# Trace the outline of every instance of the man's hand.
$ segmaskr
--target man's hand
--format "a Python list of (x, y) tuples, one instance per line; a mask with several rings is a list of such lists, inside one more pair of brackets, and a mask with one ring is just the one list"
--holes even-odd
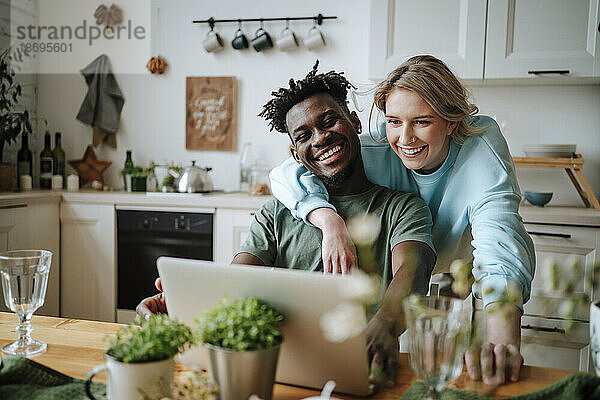
[(166, 303), (164, 297), (164, 293), (162, 293), (162, 285), (160, 277), (156, 279), (155, 284), (156, 288), (161, 292), (151, 297), (146, 298), (140, 302), (136, 308), (136, 313), (146, 319), (148, 319), (152, 314), (163, 313), (167, 314), (167, 310)]
[(312, 211), (307, 217), (308, 221), (320, 229), (323, 233), (322, 248), (322, 256), (324, 273), (330, 273), (334, 274), (338, 273), (345, 274), (358, 267), (358, 265), (355, 246), (346, 228), (345, 222), (336, 212), (329, 208), (319, 208)]
[(465, 354), (465, 360), (470, 378), (474, 380), (480, 380), (489, 385), (501, 385), (508, 381), (516, 382), (519, 378), (520, 368), (523, 363), (523, 358), (520, 352), (520, 339), (521, 313), (518, 307), (512, 304), (506, 304), (492, 303), (487, 306), (485, 311), (486, 319), (486, 342), (481, 346), (481, 350), (471, 347)]
[(369, 361), (370, 371), (369, 379), (371, 383), (378, 386), (382, 384), (388, 387), (392, 387), (396, 385), (398, 369), (399, 345), (398, 336), (394, 334), (395, 326), (386, 321), (382, 318), (375, 315), (368, 324), (366, 332), (368, 361)]

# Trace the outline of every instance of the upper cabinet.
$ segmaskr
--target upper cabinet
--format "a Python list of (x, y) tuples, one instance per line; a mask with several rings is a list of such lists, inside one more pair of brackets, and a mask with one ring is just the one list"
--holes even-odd
[(376, 0), (372, 2), (370, 48), (370, 78), (378, 81), (383, 79), (390, 72), (411, 56), (419, 54), (431, 54), (443, 60), (460, 76), (466, 79), (483, 79), (484, 60), (486, 0), (422, 0), (417, 2), (413, 0)]
[(569, 81), (573, 78), (587, 78), (600, 77), (600, 51), (599, 0), (455, 0), (442, 2), (431, 0), (416, 2), (408, 0), (372, 1), (370, 53), (370, 78), (380, 80), (409, 57), (418, 54), (432, 54), (444, 60), (460, 78), (473, 81), (487, 79), (524, 79), (528, 81), (545, 77)]
[(600, 76), (600, 38), (598, 13), (599, 11), (598, 0), (494, 0), (488, 2), (487, 40), (486, 49), (485, 78), (526, 78), (536, 74), (562, 74), (574, 77), (587, 77)]

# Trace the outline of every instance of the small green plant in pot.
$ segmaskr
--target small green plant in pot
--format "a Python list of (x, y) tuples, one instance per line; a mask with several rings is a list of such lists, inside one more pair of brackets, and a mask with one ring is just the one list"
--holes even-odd
[(199, 326), (197, 335), (199, 341), (204, 343), (209, 350), (213, 379), (219, 387), (220, 399), (245, 399), (254, 394), (265, 400), (271, 399), (280, 346), (284, 338), (279, 327), (284, 318), (283, 315), (268, 305), (256, 299), (243, 299), (231, 302), (227, 297), (197, 320)]
[(125, 190), (129, 192), (145, 192), (147, 189), (147, 178), (149, 174), (149, 169), (137, 166), (133, 166), (135, 167), (121, 169), (121, 174), (124, 176)]
[(125, 326), (114, 336), (108, 339), (110, 347), (105, 354), (106, 363), (96, 367), (90, 371), (86, 384), (86, 392), (91, 399), (95, 399), (90, 390), (90, 386), (93, 376), (103, 370), (108, 370), (107, 387), (107, 394), (109, 399), (136, 399), (142, 396), (146, 398), (160, 398), (168, 396), (172, 384), (174, 367), (174, 356), (188, 347), (195, 342), (194, 335), (190, 328), (164, 314), (156, 314), (145, 320), (139, 318), (132, 324)]

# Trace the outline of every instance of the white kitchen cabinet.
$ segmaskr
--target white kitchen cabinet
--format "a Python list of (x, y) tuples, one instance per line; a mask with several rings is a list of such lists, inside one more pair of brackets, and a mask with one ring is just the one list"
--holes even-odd
[[(36, 311), (34, 315), (59, 316), (60, 308), (60, 250), (59, 242), (60, 238), (59, 223), (59, 204), (57, 200), (45, 202), (22, 202), (0, 206), (0, 251), (32, 249), (44, 249), (53, 252), (44, 305)], [(9, 311), (4, 302), (2, 290), (0, 286), (0, 311)]]
[(62, 258), (61, 291), (61, 316), (69, 318), (79, 318), (106, 321), (115, 321), (116, 305), (116, 221), (114, 204), (87, 204), (63, 202), (61, 206), (61, 244)]
[(248, 234), (251, 223), (254, 217), (255, 210), (246, 210), (218, 208), (216, 211), (215, 218), (214, 253), (213, 251), (215, 262), (221, 263), (230, 263), (234, 255), (238, 250), (240, 246), (245, 240)]
[[(551, 293), (551, 261), (555, 261), (558, 267), (560, 283), (564, 283), (567, 278), (574, 281), (574, 295), (584, 293), (594, 300), (598, 301), (599, 293), (592, 288), (584, 277), (589, 275), (594, 264), (600, 260), (597, 250), (600, 246), (600, 229), (591, 227), (564, 226), (540, 224), (525, 224), (526, 228), (534, 242), (536, 254), (536, 271), (532, 283), (531, 298), (524, 306), (524, 315), (522, 323), (522, 350), (525, 360), (524, 364), (585, 371), (591, 370), (589, 351), (589, 305), (577, 309), (575, 315), (576, 321), (574, 329), (566, 331), (563, 317), (558, 309), (565, 298), (562, 293)], [(578, 260), (582, 268), (579, 272), (571, 269), (572, 260)]]
[[(600, 77), (600, 0), (456, 0), (440, 2), (433, 0), (415, 2), (408, 0), (382, 0), (372, 2), (371, 14), (369, 75), (371, 79), (379, 81), (409, 57), (419, 54), (432, 54), (446, 62), (460, 78), (468, 80), (473, 83), (483, 80), (535, 83), (570, 83), (575, 78), (587, 78)], [(569, 71), (561, 75), (558, 71)]]
[(567, 331), (561, 320), (523, 316), (522, 321), (521, 353), (527, 365), (571, 370), (575, 371), (592, 372), (593, 367), (589, 349), (589, 322), (577, 322)]
[(535, 78), (534, 72), (557, 75), (556, 71), (568, 71), (567, 75), (574, 77), (587, 77), (600, 76), (600, 63), (599, 0), (494, 0), (488, 2), (487, 39), (486, 44), (485, 78)]
[(371, 79), (379, 81), (408, 58), (418, 54), (432, 54), (446, 62), (460, 78), (483, 80), (485, 35), (486, 0), (447, 0), (442, 2), (435, 0), (424, 0), (416, 2), (411, 0), (379, 0), (371, 2), (370, 58), (369, 74)]
[(27, 206), (26, 202), (21, 204), (18, 204), (2, 206), (0, 208), (0, 251), (12, 250), (25, 248), (25, 238), (27, 233), (25, 219), (25, 213)]

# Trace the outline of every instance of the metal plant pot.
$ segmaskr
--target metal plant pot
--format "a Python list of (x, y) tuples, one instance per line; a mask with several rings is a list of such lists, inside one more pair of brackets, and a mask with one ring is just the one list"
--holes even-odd
[(132, 176), (131, 179), (131, 192), (146, 192), (147, 188), (147, 177), (145, 176)]
[(247, 400), (250, 395), (254, 394), (265, 400), (271, 400), (280, 346), (278, 346), (263, 350), (240, 352), (205, 344), (209, 351), (211, 366), (212, 377), (219, 389), (219, 399), (224, 400)]

